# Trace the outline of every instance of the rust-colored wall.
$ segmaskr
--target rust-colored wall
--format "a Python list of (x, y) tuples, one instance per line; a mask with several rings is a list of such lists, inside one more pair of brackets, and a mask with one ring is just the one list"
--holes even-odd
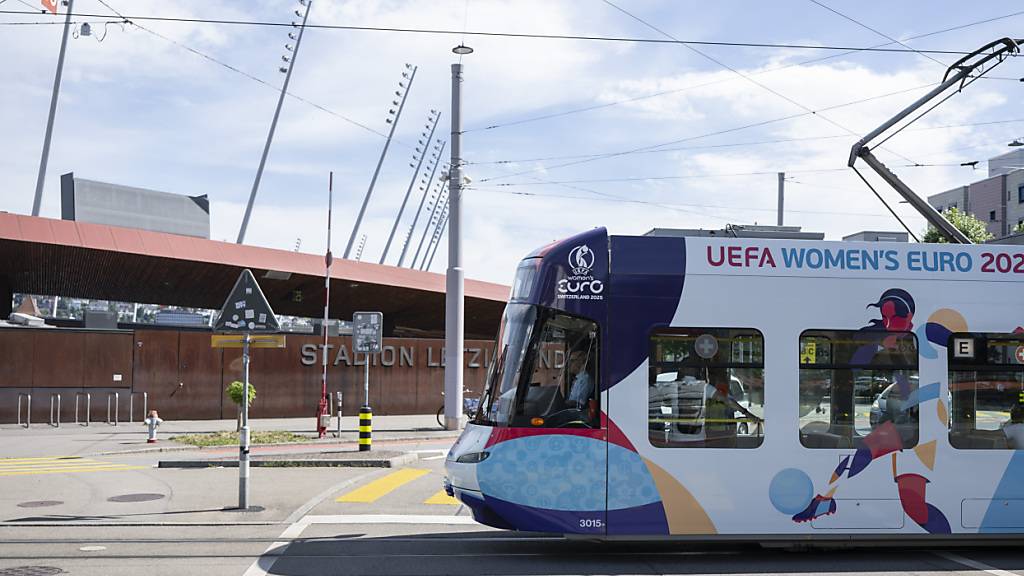
[[(17, 421), (17, 401), (19, 393), (32, 393), (32, 421), (41, 423), (49, 420), (51, 395), (60, 394), (60, 415), (62, 423), (73, 422), (75, 395), (80, 392), (92, 394), (93, 420), (106, 419), (106, 397), (109, 391), (120, 390), (123, 397), (121, 420), (128, 420), (128, 394), (132, 386), (132, 333), (116, 332), (28, 328), (0, 330), (0, 423)], [(83, 396), (81, 415), (84, 419), (85, 401)], [(121, 381), (114, 381), (114, 374), (121, 375)], [(54, 397), (55, 413), (57, 403)]]
[[(18, 392), (33, 393), (33, 423), (48, 420), (50, 393), (62, 394), (62, 421), (73, 422), (75, 392), (88, 391), (92, 394), (93, 422), (105, 420), (108, 392), (117, 391), (120, 396), (120, 420), (127, 421), (131, 394), (136, 392), (135, 420), (142, 418), (141, 393), (148, 393), (149, 407), (157, 409), (165, 420), (235, 418), (237, 408), (224, 392), (229, 382), (242, 378), (241, 349), (212, 349), (209, 332), (162, 330), (140, 330), (133, 333), (50, 329), (0, 329), (0, 422), (15, 422)], [(443, 373), (443, 340), (385, 338), (383, 353), (370, 359), (370, 398), (375, 414), (433, 414), (442, 404)], [(321, 337), (288, 334), (286, 349), (253, 349), (249, 374), (258, 396), (251, 409), (252, 417), (313, 417), (321, 391)], [(352, 354), (350, 337), (329, 338), (328, 365), (328, 389), (333, 404), (336, 390), (344, 393), (344, 415), (355, 415), (363, 402), (364, 357)], [(467, 396), (480, 395), (492, 342), (468, 340), (465, 373)]]

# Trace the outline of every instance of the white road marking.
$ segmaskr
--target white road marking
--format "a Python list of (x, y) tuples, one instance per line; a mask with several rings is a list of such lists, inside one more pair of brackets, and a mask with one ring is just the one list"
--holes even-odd
[(1002, 570), (975, 560), (956, 554), (948, 552), (934, 552), (932, 553), (956, 563), (996, 576), (1020, 576), (1013, 572)]
[(419, 459), (423, 461), (428, 461), (442, 459), (447, 457), (447, 454), (440, 454), (440, 455), (423, 458)]
[(379, 471), (372, 471), (354, 477), (338, 483), (317, 495), (295, 510), (285, 521), (289, 525), (278, 538), (282, 540), (273, 542), (264, 552), (246, 571), (243, 576), (267, 576), (278, 558), (283, 555), (292, 540), (299, 537), (309, 523), (304, 516), (317, 505), (333, 494), (374, 474), (379, 474)]
[(283, 555), (291, 540), (299, 537), (308, 524), (304, 522), (299, 522), (291, 525), (282, 532), (280, 538), (289, 540), (285, 541), (274, 541), (261, 556), (247, 569), (243, 576), (267, 576), (278, 558)]
[(313, 524), (394, 524), (473, 525), (478, 524), (470, 517), (464, 516), (432, 515), (366, 514), (364, 515), (317, 515), (304, 517), (304, 521)]

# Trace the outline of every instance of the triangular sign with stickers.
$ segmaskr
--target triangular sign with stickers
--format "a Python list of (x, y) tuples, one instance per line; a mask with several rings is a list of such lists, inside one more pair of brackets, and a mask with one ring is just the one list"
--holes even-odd
[(223, 306), (219, 317), (214, 327), (216, 332), (252, 333), (275, 333), (280, 331), (278, 320), (261, 290), (252, 272), (244, 268)]

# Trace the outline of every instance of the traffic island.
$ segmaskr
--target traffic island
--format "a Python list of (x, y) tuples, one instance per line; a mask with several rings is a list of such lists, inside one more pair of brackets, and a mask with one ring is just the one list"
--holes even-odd
[[(250, 466), (261, 467), (335, 467), (396, 468), (416, 461), (419, 457), (414, 453), (382, 450), (373, 452), (357, 451), (346, 451), (307, 453), (279, 453), (264, 455), (253, 454), (250, 461)], [(211, 458), (207, 459), (165, 460), (158, 461), (158, 468), (189, 468), (238, 467), (238, 460), (229, 458)]]

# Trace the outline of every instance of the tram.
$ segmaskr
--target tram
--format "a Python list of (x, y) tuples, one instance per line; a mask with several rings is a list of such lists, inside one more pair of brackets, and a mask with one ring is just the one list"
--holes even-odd
[(466, 505), (479, 523), (499, 528), (594, 537), (823, 540), (970, 538), (1011, 538), (1024, 530), (1024, 247), (983, 245), (868, 243), (710, 237), (610, 236), (600, 227), (530, 253), (518, 266), (479, 409), (447, 456), (445, 488)]

